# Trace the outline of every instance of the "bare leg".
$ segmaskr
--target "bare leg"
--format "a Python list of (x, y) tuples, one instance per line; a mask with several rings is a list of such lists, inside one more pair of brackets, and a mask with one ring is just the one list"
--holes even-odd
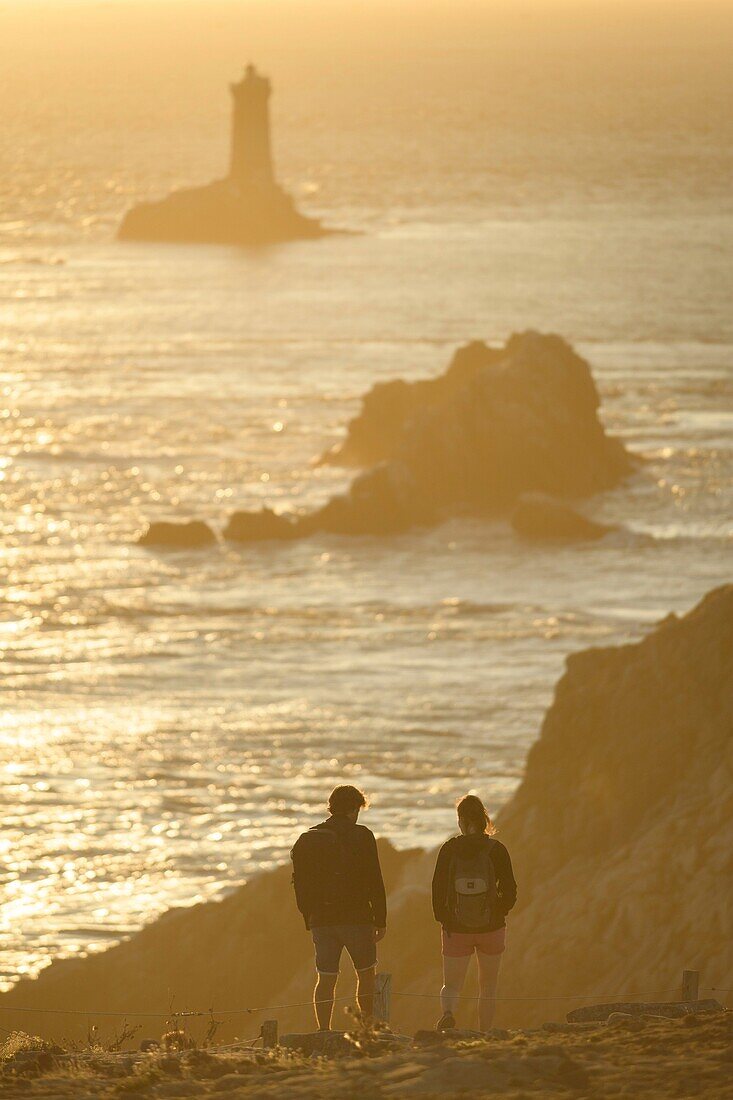
[(478, 1003), (479, 1029), (484, 1032), (492, 1028), (496, 998), (496, 989), (502, 954), (492, 955), (487, 955), (478, 950), (477, 954), (479, 977), (479, 999)]
[(440, 995), (441, 1007), (443, 1012), (450, 1012), (455, 1016), (471, 956), (455, 957), (449, 957), (443, 956), (443, 985)]
[(336, 984), (338, 979), (338, 974), (323, 974), (319, 973), (314, 993), (314, 1006), (317, 1023), (320, 1030), (330, 1030)]
[(369, 968), (357, 971), (357, 999), (360, 1011), (365, 1022), (371, 1022), (373, 1018), (374, 1004), (375, 980), (375, 967)]

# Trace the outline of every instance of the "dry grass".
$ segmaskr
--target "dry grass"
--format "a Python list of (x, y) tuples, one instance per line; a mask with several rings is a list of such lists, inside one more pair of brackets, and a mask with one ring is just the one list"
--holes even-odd
[(309, 1100), (342, 1100), (346, 1097), (387, 1100), (411, 1097), (505, 1097), (509, 1100), (627, 1097), (659, 1100), (688, 1097), (733, 1100), (733, 1013), (724, 1012), (673, 1020), (648, 1017), (621, 1019), (605, 1025), (550, 1025), (545, 1029), (494, 1034), (490, 1037), (440, 1040), (433, 1034), (422, 1033), (413, 1041), (391, 1042), (383, 1030), (367, 1027), (357, 1017), (336, 1058), (312, 1057), (279, 1048), (268, 1052), (242, 1046), (237, 1049), (165, 1049), (164, 1043), (150, 1052), (65, 1051), (36, 1037), (15, 1031), (0, 1047), (0, 1097), (52, 1100), (90, 1100), (99, 1098), (218, 1097), (229, 1095), (246, 1100), (282, 1100), (283, 1096)]

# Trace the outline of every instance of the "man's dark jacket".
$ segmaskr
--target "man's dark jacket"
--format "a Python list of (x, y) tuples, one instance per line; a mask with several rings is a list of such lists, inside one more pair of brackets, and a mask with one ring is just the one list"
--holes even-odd
[[(375, 837), (367, 827), (353, 823), (343, 815), (334, 815), (300, 837), (292, 849), (293, 880), (298, 908), (304, 918), (307, 928), (343, 924), (365, 924), (380, 928), (386, 927), (386, 898)], [(333, 881), (333, 839), (337, 841), (338, 882)], [(313, 837), (321, 830), (332, 830), (336, 837)]]

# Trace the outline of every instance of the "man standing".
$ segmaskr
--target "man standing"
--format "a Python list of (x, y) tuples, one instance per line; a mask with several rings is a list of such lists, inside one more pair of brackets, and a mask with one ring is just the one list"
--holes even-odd
[(328, 801), (329, 818), (300, 836), (292, 850), (293, 878), (297, 905), (313, 938), (318, 976), (314, 996), (314, 1007), (319, 1030), (330, 1031), (335, 991), (342, 952), (345, 947), (357, 973), (357, 1001), (364, 1019), (372, 1020), (377, 955), (376, 944), (386, 933), (386, 898), (375, 838), (370, 829), (357, 824), (359, 813), (368, 804), (364, 794), (354, 786), (345, 785), (334, 788)]

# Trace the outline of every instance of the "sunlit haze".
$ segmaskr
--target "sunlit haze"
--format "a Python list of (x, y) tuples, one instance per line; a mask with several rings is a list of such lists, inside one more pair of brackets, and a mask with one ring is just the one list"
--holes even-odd
[[(659, 686), (646, 695), (651, 656), (640, 644), (669, 613), (684, 614), (729, 577), (733, 534), (733, 190), (733, 3), (702, 0), (148, 0), (0, 0), (0, 652), (2, 656), (0, 988), (43, 973), (52, 960), (104, 951), (172, 908), (227, 895), (284, 863), (297, 835), (320, 820), (332, 786), (355, 782), (372, 800), (365, 823), (398, 850), (434, 848), (456, 830), (455, 798), (476, 791), (518, 851), (517, 954), (504, 971), (518, 999), (505, 1018), (539, 1025), (539, 1008), (520, 1012), (560, 957), (572, 992), (668, 989), (685, 968), (708, 966), (707, 986), (728, 987), (723, 907), (678, 911), (635, 779), (633, 741), (645, 745), (644, 782), (656, 791), (654, 823), (697, 791), (717, 792), (723, 838), (729, 779), (720, 778), (726, 648), (722, 605), (657, 640)], [(608, 944), (593, 892), (616, 857), (602, 845), (647, 835), (641, 861), (670, 937), (658, 937), (652, 901), (609, 922)], [(391, 884), (430, 922), (430, 872), (389, 849)], [(309, 998), (311, 969), (270, 980), (263, 963), (246, 994), (262, 1004)], [(439, 930), (430, 925), (401, 988), (432, 995), (439, 969)], [(538, 946), (540, 908), (557, 930), (566, 904), (552, 885), (570, 866), (583, 868), (567, 889), (578, 924), (549, 952)], [(408, 1025), (434, 1027), (438, 1005), (405, 1009)], [(255, 905), (249, 939), (277, 957)], [(551, 854), (537, 847), (528, 820), (561, 837)], [(399, 991), (399, 940), (384, 940)], [(209, 1002), (203, 977), (180, 1003)], [(593, 910), (596, 932), (584, 939), (578, 910)], [(700, 928), (687, 952), (667, 946)], [(687, 789), (682, 759), (702, 769)]]

